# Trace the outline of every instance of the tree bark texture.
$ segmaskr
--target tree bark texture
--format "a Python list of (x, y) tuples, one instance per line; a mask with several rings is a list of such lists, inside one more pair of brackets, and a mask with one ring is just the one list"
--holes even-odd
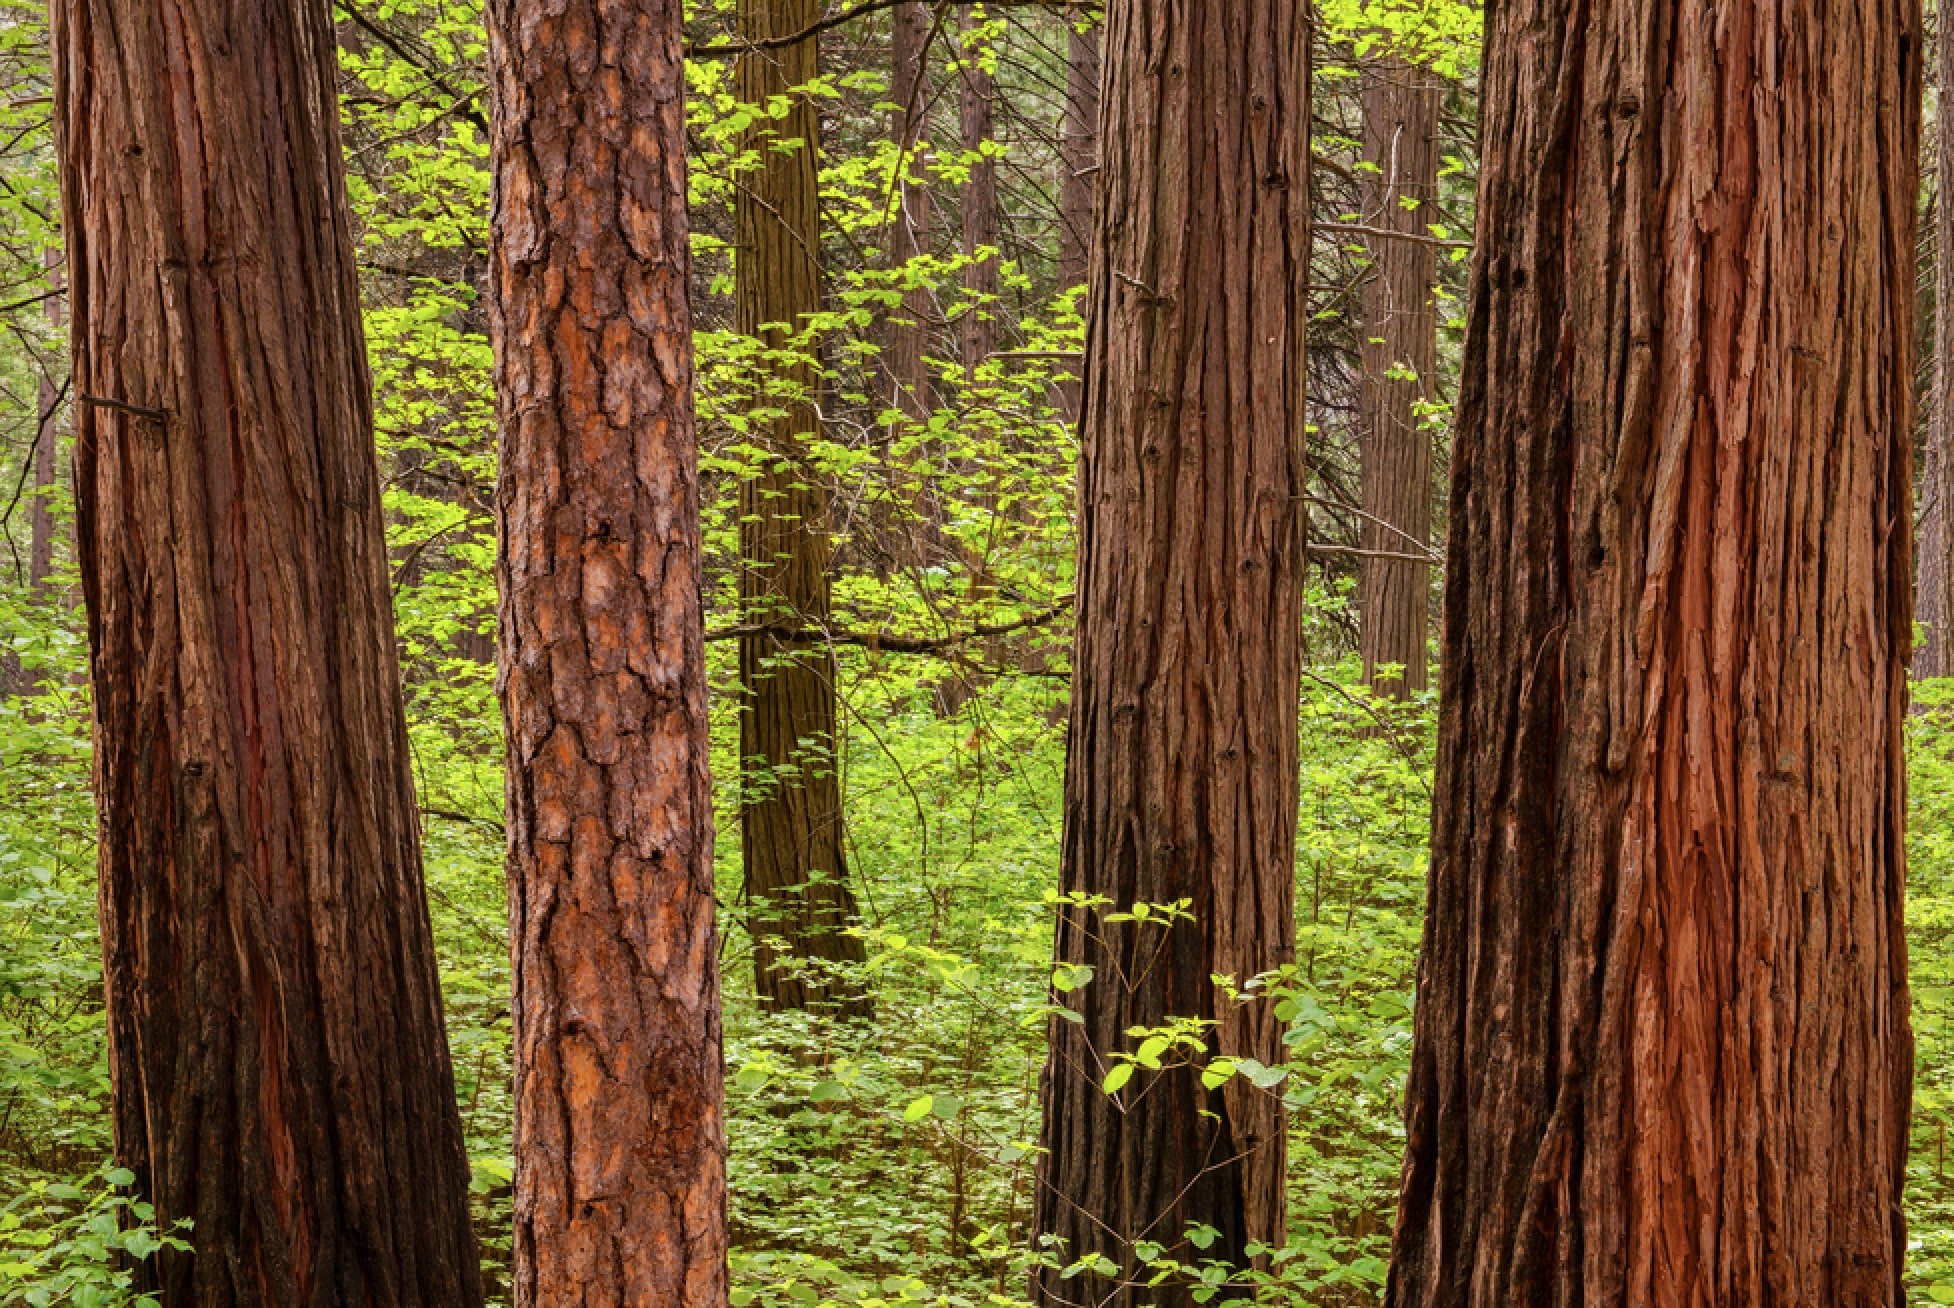
[[(1372, 263), (1361, 292), (1363, 348), (1360, 405), (1360, 451), (1363, 506), (1360, 641), (1366, 683), (1391, 696), (1405, 699), (1427, 688), (1428, 615), (1431, 605), (1430, 567), (1403, 557), (1428, 551), (1432, 516), (1432, 439), (1418, 408), (1429, 399), (1436, 370), (1436, 247), (1422, 241), (1379, 238), (1372, 241)], [(1366, 223), (1386, 231), (1425, 235), (1437, 199), (1439, 80), (1431, 73), (1403, 60), (1384, 57), (1370, 71), (1363, 101), (1364, 158), (1379, 170), (1364, 175)], [(1380, 668), (1399, 667), (1402, 672), (1383, 679)]]
[(1068, 12), (1067, 18), (1071, 28), (1068, 38), (1065, 97), (1060, 127), (1059, 186), (1059, 243), (1058, 282), (1066, 290), (1086, 283), (1088, 250), (1092, 233), (1098, 142), (1101, 64), (1099, 26), (1080, 26), (1080, 17)]
[[(1062, 890), (1109, 901), (1111, 909), (1186, 901), (1193, 921), (1109, 923), (1105, 909), (1063, 909), (1055, 945), (1059, 964), (1091, 966), (1092, 980), (1066, 997), (1082, 1021), (1054, 1021), (1042, 1091), (1044, 1123), (1035, 1234), (1062, 1241), (1065, 1261), (1100, 1252), (1122, 1268), (1114, 1282), (1039, 1273), (1033, 1291), (1042, 1304), (1185, 1305), (1186, 1289), (1137, 1283), (1132, 1241), (1153, 1240), (1189, 1261), (1208, 1256), (1246, 1265), (1249, 1242), (1281, 1243), (1284, 1223), (1285, 1120), (1279, 1100), (1237, 1078), (1210, 1094), (1190, 1067), (1140, 1073), (1117, 1100), (1101, 1090), (1113, 1053), (1132, 1049), (1127, 1029), (1185, 1018), (1213, 1020), (1210, 1054), (1281, 1061), (1281, 1028), (1267, 1003), (1231, 1005), (1211, 978), (1246, 981), (1292, 961), (1301, 598), (1304, 569), (1304, 351), (1309, 253), (1309, 23), (1303, 0), (1191, 6), (1162, 0), (1113, 0), (1106, 18), (1102, 170), (1089, 281), (1087, 382), (1079, 492), (1079, 612), (1066, 790)], [(1194, 1221), (1217, 1228), (1221, 1239), (1199, 1256), (1182, 1239)]]
[(1944, 23), (1936, 34), (1938, 97), (1936, 140), (1938, 194), (1934, 208), (1935, 293), (1934, 352), (1923, 477), (1920, 489), (1920, 544), (1916, 588), (1917, 616), (1925, 637), (1912, 662), (1912, 674), (1921, 678), (1954, 676), (1954, 557), (1954, 33)]
[[(1059, 179), (1058, 284), (1063, 290), (1085, 285), (1087, 273), (1087, 250), (1092, 231), (1097, 162), (1100, 85), (1100, 28), (1093, 24), (1080, 29), (1078, 14), (1066, 13), (1071, 27), (1068, 39), (1065, 97), (1060, 129)], [(1067, 381), (1059, 387), (1059, 407), (1069, 422), (1078, 422), (1083, 405), (1083, 381)]]
[(71, 297), (78, 553), (89, 626), (94, 701), (101, 917), (117, 1152), (163, 1229), (190, 1218), (194, 1253), (165, 1253), (137, 1273), (171, 1305), (477, 1305), (483, 1300), (467, 1202), (469, 1177), (443, 1024), (391, 618), (367, 365), (340, 156), (334, 32), (324, 0), (204, 0), (185, 6), (134, 0), (58, 0), (52, 14), (57, 132)]
[[(992, 251), (978, 262), (967, 263), (962, 276), (963, 289), (979, 306), (966, 309), (961, 324), (962, 367), (971, 375), (996, 350), (996, 305), (982, 302), (996, 299), (999, 291), (999, 206), (996, 162), (986, 157), (972, 164), (962, 198), (962, 251), (967, 259), (978, 260), (981, 251)], [(994, 74), (985, 68), (989, 42), (976, 38), (985, 24), (976, 7), (965, 5), (961, 18), (962, 42), (960, 52), (960, 143), (966, 155), (974, 156), (993, 138), (996, 90)]]
[(490, 268), (501, 440), (500, 682), (508, 734), (508, 841), (515, 1052), (515, 1303), (541, 1306), (718, 1308), (728, 1296), (723, 1078), (712, 861), (713, 836), (700, 581), (699, 489), (694, 429), (681, 0), (494, 0), (488, 5), (494, 181)]
[(1902, 925), (1905, 672), (1909, 640), (1913, 293), (1921, 38), (1919, 5), (1832, 0), (1511, 1), (1488, 13), (1477, 244), (1454, 454), (1434, 843), (1407, 1109), (1407, 1152), (1387, 1304), (1402, 1308), (1538, 1305), (1898, 1305), (1912, 1052)]
[[(57, 412), (61, 402), (61, 389), (45, 369), (38, 387), (38, 414), (32, 473), (34, 496), (29, 508), (29, 585), (36, 594), (46, 591), (54, 567), (55, 521), (48, 496), (58, 479), (60, 437)], [(58, 294), (46, 301), (46, 319), (57, 332), (62, 326), (64, 296)], [(62, 274), (51, 250), (48, 256), (54, 290), (60, 290)]]
[[(927, 62), (934, 26), (929, 6), (918, 0), (905, 0), (892, 10), (891, 139), (901, 153), (891, 243), (891, 265), (899, 270), (930, 251), (932, 200), (927, 180), (928, 116), (931, 93)], [(894, 391), (894, 406), (915, 422), (926, 419), (935, 403), (927, 362), (930, 326), (936, 311), (928, 286), (918, 285), (905, 289), (899, 309), (889, 321), (887, 360)]]
[[(864, 942), (842, 931), (856, 920), (857, 907), (846, 878), (834, 658), (826, 644), (759, 633), (741, 637), (741, 809), (744, 882), (754, 947), (756, 994), (775, 1010), (836, 1006), (865, 1012), (859, 987), (835, 983), (806, 962), (865, 962)], [(745, 623), (816, 631), (829, 620), (829, 492), (819, 473), (806, 462), (806, 444), (817, 434), (819, 380), (811, 366), (794, 366), (786, 379), (803, 397), (760, 434), (768, 454), (767, 467), (742, 484), (742, 598)], [(746, 181), (736, 200), (736, 327), (779, 348), (785, 339), (765, 324), (799, 324), (820, 311), (818, 192), (819, 124), (811, 97), (794, 96), (785, 120), (761, 120), (751, 145), (765, 161)], [(818, 70), (816, 40), (743, 55), (736, 71), (738, 93), (745, 103), (763, 104), (813, 80)], [(821, 17), (820, 0), (740, 0), (741, 33), (754, 41), (805, 30)], [(800, 142), (791, 150), (773, 148), (782, 141)]]

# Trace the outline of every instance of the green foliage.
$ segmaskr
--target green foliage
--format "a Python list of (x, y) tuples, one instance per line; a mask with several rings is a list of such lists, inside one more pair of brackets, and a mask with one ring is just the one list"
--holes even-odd
[(135, 1292), (133, 1268), (166, 1250), (187, 1250), (187, 1226), (164, 1234), (156, 1230), (151, 1206), (127, 1197), (136, 1177), (125, 1169), (104, 1168), (86, 1186), (38, 1179), (0, 1207), (0, 1308), (49, 1308), (58, 1304), (74, 1308), (161, 1308), (156, 1298)]

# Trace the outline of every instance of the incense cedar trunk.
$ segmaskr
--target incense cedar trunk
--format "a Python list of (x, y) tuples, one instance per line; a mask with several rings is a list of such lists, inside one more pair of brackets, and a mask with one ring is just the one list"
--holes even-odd
[[(1251, 1243), (1280, 1244), (1284, 1225), (1285, 1120), (1280, 1100), (1239, 1077), (1210, 1093), (1190, 1066), (1140, 1073), (1116, 1099), (1101, 1087), (1115, 1052), (1131, 1052), (1130, 1028), (1189, 1018), (1210, 1021), (1209, 1054), (1281, 1062), (1283, 1034), (1268, 1002), (1231, 1004), (1215, 976), (1243, 983), (1292, 961), (1301, 605), (1304, 566), (1304, 352), (1309, 252), (1309, 20), (1302, 0), (1188, 6), (1163, 0), (1113, 0), (1106, 19), (1098, 208), (1091, 245), (1085, 404), (1078, 502), (1081, 555), (1062, 862), (1062, 889), (1107, 907), (1066, 906), (1057, 929), (1060, 967), (1091, 967), (1091, 981), (1062, 997), (1080, 1020), (1052, 1022), (1034, 1231), (1068, 1263), (1098, 1253), (1120, 1269), (1110, 1281), (1038, 1272), (1033, 1292), (1041, 1304), (1180, 1305), (1192, 1302), (1186, 1286), (1151, 1287), (1134, 1243), (1151, 1240), (1188, 1263), (1211, 1257), (1245, 1266)], [(1110, 910), (1185, 902), (1192, 919), (1112, 922)], [(1193, 1222), (1220, 1232), (1200, 1253), (1183, 1237)]]
[(1397, 1308), (1545, 1305), (1899, 1305), (1911, 1059), (1902, 917), (1905, 795), (1902, 729), (1909, 641), (1913, 284), (1921, 46), (1919, 6), (1836, 0), (1716, 0), (1711, 4), (1513, 0), (1488, 13), (1477, 246), (1453, 466), (1434, 844), (1407, 1107), (1407, 1152), (1387, 1303)]
[(195, 1252), (166, 1252), (136, 1269), (139, 1286), (174, 1307), (478, 1304), (483, 1300), (468, 1207), (468, 1173), (437, 979), (394, 639), (367, 364), (341, 164), (335, 36), (324, 0), (59, 0), (53, 7), (56, 124), (71, 293), (77, 534), (94, 696), (101, 923), (117, 1156), (164, 1231), (187, 1219)]

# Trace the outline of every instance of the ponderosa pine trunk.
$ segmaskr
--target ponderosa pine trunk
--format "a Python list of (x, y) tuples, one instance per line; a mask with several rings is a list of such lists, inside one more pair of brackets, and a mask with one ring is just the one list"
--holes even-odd
[(701, 580), (700, 503), (693, 405), (681, 0), (492, 0), (487, 7), (494, 177), (490, 267), (500, 429), (500, 685), (508, 737), (508, 859), (514, 991), (515, 1304), (530, 1306), (721, 1308), (728, 1293), (724, 1119)]
[(367, 363), (340, 154), (335, 34), (324, 0), (59, 0), (53, 7), (54, 95), (71, 302), (78, 558), (88, 613), (95, 724), (101, 918), (117, 1155), (165, 1231), (189, 1218), (194, 1252), (161, 1254), (137, 1275), (171, 1307), (480, 1304), (483, 1296), (468, 1208), (469, 1177), (437, 983), (393, 630)]
[[(890, 244), (892, 266), (899, 269), (929, 252), (932, 206), (926, 171), (928, 155), (928, 114), (931, 92), (926, 59), (934, 26), (929, 6), (920, 0), (904, 0), (892, 10), (891, 140), (901, 153)], [(905, 289), (898, 311), (888, 320), (887, 359), (895, 407), (913, 421), (925, 420), (935, 405), (927, 361), (930, 324), (935, 311), (929, 288), (919, 285)]]
[[(1087, 379), (1079, 489), (1078, 631), (1068, 751), (1061, 887), (1104, 904), (1062, 909), (1055, 952), (1061, 968), (1091, 967), (1091, 980), (1054, 1000), (1074, 1007), (1080, 1020), (1051, 1022), (1035, 1236), (1059, 1241), (1064, 1263), (1099, 1253), (1121, 1269), (1112, 1279), (1038, 1272), (1033, 1293), (1041, 1304), (1187, 1305), (1186, 1287), (1147, 1288), (1134, 1242), (1147, 1240), (1189, 1263), (1212, 1257), (1245, 1266), (1250, 1243), (1280, 1244), (1284, 1226), (1285, 1121), (1280, 1099), (1238, 1076), (1211, 1093), (1191, 1066), (1140, 1072), (1116, 1099), (1101, 1088), (1114, 1054), (1134, 1049), (1128, 1030), (1185, 1018), (1211, 1021), (1209, 1055), (1282, 1061), (1281, 1027), (1268, 1003), (1230, 1004), (1212, 978), (1245, 982), (1294, 960), (1294, 842), (1298, 795), (1299, 630), (1304, 565), (1305, 326), (1309, 256), (1309, 6), (1302, 0), (1188, 6), (1171, 0), (1113, 0), (1107, 11), (1100, 186), (1089, 277)], [(1111, 921), (1116, 909), (1184, 902), (1191, 920)], [(1198, 1252), (1183, 1237), (1196, 1221), (1220, 1233)]]
[[(1419, 407), (1430, 398), (1436, 367), (1436, 246), (1417, 239), (1373, 238), (1371, 267), (1361, 291), (1362, 367), (1359, 431), (1363, 511), (1360, 595), (1360, 642), (1365, 681), (1380, 692), (1403, 700), (1426, 689), (1431, 568), (1419, 559), (1429, 550), (1432, 514), (1432, 437)], [(1378, 169), (1364, 174), (1364, 216), (1370, 226), (1412, 237), (1427, 236), (1437, 198), (1439, 83), (1435, 75), (1403, 59), (1384, 57), (1370, 71), (1363, 98), (1364, 158)], [(1388, 677), (1378, 675), (1386, 666), (1402, 670)]]
[(1513, 0), (1488, 11), (1477, 242), (1455, 443), (1433, 852), (1407, 1105), (1407, 1155), (1387, 1301), (1393, 1307), (1898, 1305), (1911, 1064), (1903, 917), (1914, 272), (1921, 58), (1919, 5), (1841, 0)]
[[(1065, 14), (1069, 27), (1065, 95), (1059, 134), (1059, 167), (1058, 284), (1064, 290), (1085, 285), (1087, 273), (1087, 250), (1092, 231), (1097, 164), (1100, 79), (1100, 28), (1085, 22), (1082, 14), (1069, 10)], [(1078, 422), (1083, 404), (1083, 382), (1070, 380), (1059, 387), (1059, 406), (1068, 422)]]
[[(962, 253), (974, 262), (966, 264), (962, 279), (963, 290), (981, 306), (966, 309), (961, 324), (962, 365), (969, 377), (996, 349), (997, 305), (981, 302), (994, 300), (999, 291), (999, 207), (996, 162), (985, 155), (972, 164), (962, 197)], [(960, 79), (960, 143), (966, 155), (975, 156), (993, 139), (996, 89), (994, 75), (985, 65), (990, 56), (989, 41), (978, 38), (985, 24), (976, 7), (965, 5), (961, 18)], [(980, 259), (980, 251), (992, 251)]]
[[(826, 642), (765, 632), (741, 638), (741, 816), (744, 886), (754, 947), (756, 993), (767, 1008), (866, 1010), (860, 986), (821, 973), (821, 962), (861, 964), (867, 956), (861, 938), (845, 934), (858, 912), (848, 884), (840, 790), (835, 661)], [(807, 446), (818, 431), (819, 378), (810, 363), (785, 367), (782, 414), (755, 435), (768, 454), (765, 466), (741, 484), (741, 594), (746, 625), (815, 632), (829, 619), (829, 496), (821, 474), (807, 463)], [(748, 144), (762, 160), (736, 196), (736, 328), (779, 349), (788, 341), (768, 324), (802, 325), (820, 310), (818, 191), (819, 125), (812, 97), (792, 94), (785, 119), (760, 119)], [(765, 104), (811, 82), (817, 74), (817, 40), (812, 39), (743, 55), (736, 70), (736, 91), (745, 104)], [(740, 0), (739, 18), (742, 37), (756, 42), (808, 30), (822, 15), (820, 0)]]
[(1920, 541), (1916, 593), (1917, 616), (1925, 641), (1912, 657), (1912, 675), (1923, 678), (1954, 676), (1954, 547), (1954, 33), (1945, 22), (1936, 33), (1938, 92), (1936, 126), (1938, 195), (1934, 207), (1935, 310), (1931, 392), (1928, 403), (1927, 443), (1920, 494)]

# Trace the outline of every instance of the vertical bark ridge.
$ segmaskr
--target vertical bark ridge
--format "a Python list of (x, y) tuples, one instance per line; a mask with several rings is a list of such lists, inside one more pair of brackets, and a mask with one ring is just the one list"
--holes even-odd
[(1911, 1051), (1902, 924), (1905, 670), (1910, 634), (1911, 303), (1919, 91), (1919, 6), (1861, 6), (1840, 0), (1723, 0), (1714, 6), (1528, 0), (1500, 7), (1488, 27), (1478, 242), (1454, 461), (1441, 738), (1432, 871), (1407, 1119), (1407, 1153), (1388, 1304), (1898, 1305)]
[(102, 930), (117, 1152), (163, 1229), (191, 1219), (193, 1253), (163, 1253), (137, 1275), (167, 1303), (189, 1305), (469, 1305), (483, 1300), (467, 1201), (469, 1176), (443, 1024), (393, 633), (367, 366), (340, 155), (335, 35), (323, 0), (214, 0), (165, 7), (137, 0), (59, 0), (52, 8), (56, 121), (71, 301), (74, 392), (154, 411), (148, 416), (81, 400), (75, 407), (77, 546), (88, 615), (94, 704)]
[(1269, 1005), (1228, 1005), (1211, 978), (1220, 973), (1242, 982), (1292, 961), (1301, 582), (1304, 566), (1304, 341), (1309, 244), (1309, 30), (1306, 4), (1283, 0), (1191, 7), (1160, 0), (1113, 0), (1104, 30), (1106, 72), (1099, 202), (1091, 248), (1086, 396), (1080, 475), (1079, 631), (1068, 759), (1062, 889), (1112, 904), (1187, 902), (1195, 920), (1171, 926), (1105, 922), (1102, 910), (1065, 908), (1058, 925), (1057, 960), (1094, 969), (1091, 982), (1068, 997), (1083, 1021), (1054, 1023), (1043, 1085), (1044, 1131), (1035, 1230), (1071, 1260), (1099, 1252), (1122, 1268), (1115, 1285), (1040, 1272), (1033, 1287), (1040, 1303), (1188, 1304), (1185, 1287), (1145, 1288), (1131, 1242), (1149, 1239), (1193, 1262), (1185, 1227), (1201, 1221), (1222, 1234), (1202, 1256), (1246, 1264), (1249, 1243), (1280, 1244), (1284, 1225), (1285, 1125), (1280, 1102), (1237, 1079), (1211, 1094), (1188, 1067), (1143, 1074), (1118, 1103), (1100, 1088), (1113, 1052), (1130, 1049), (1126, 1030), (1179, 1018), (1213, 1019), (1212, 1053), (1277, 1061), (1283, 1045)]
[(1911, 663), (1915, 677), (1954, 676), (1954, 525), (1954, 30), (1944, 23), (1936, 34), (1937, 60), (1936, 178), (1939, 191), (1934, 205), (1935, 305), (1932, 378), (1924, 468), (1920, 491), (1920, 551), (1917, 574), (1917, 609), (1925, 640)]
[[(1414, 558), (1429, 547), (1432, 517), (1432, 440), (1418, 406), (1431, 398), (1437, 359), (1436, 247), (1418, 240), (1376, 239), (1361, 296), (1363, 331), (1360, 429), (1364, 523), (1360, 597), (1360, 644), (1366, 682), (1401, 700), (1426, 690), (1430, 567)], [(1365, 213), (1370, 225), (1389, 231), (1422, 236), (1433, 219), (1438, 187), (1438, 119), (1441, 85), (1432, 73), (1402, 59), (1386, 58), (1371, 72), (1364, 98), (1364, 157), (1379, 169), (1366, 177)], [(1380, 667), (1401, 667), (1400, 675), (1380, 679)]]
[[(865, 961), (862, 940), (843, 933), (858, 917), (845, 857), (834, 658), (826, 644), (760, 634), (741, 639), (741, 818), (744, 882), (754, 943), (756, 992), (771, 1009), (838, 1008), (858, 1014), (868, 1010), (862, 990), (796, 964)], [(741, 485), (742, 601), (747, 622), (815, 630), (829, 618), (829, 495), (821, 476), (808, 462), (806, 446), (818, 432), (819, 377), (809, 364), (793, 364), (780, 377), (798, 396), (763, 434), (768, 465)], [(819, 124), (811, 97), (794, 95), (785, 118), (757, 123), (752, 143), (764, 159), (736, 198), (736, 328), (781, 348), (785, 335), (766, 324), (800, 325), (820, 311), (818, 189)], [(817, 41), (810, 40), (744, 55), (736, 70), (736, 90), (745, 103), (764, 104), (812, 81), (817, 73)], [(741, 0), (741, 33), (754, 41), (805, 30), (821, 17), (819, 0)]]

